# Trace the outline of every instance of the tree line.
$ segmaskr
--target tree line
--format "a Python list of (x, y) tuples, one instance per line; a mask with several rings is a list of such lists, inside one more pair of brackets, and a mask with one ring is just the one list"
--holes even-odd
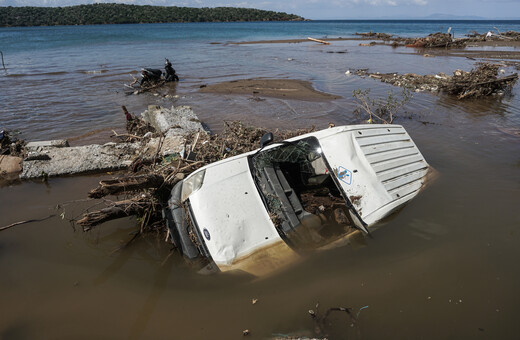
[(0, 27), (19, 26), (38, 26), (71, 25), (116, 24), (147, 23), (196, 22), (223, 22), (246, 21), (294, 21), (305, 20), (301, 17), (293, 14), (247, 8), (224, 7), (206, 8), (151, 6), (147, 5), (105, 4), (96, 4), (61, 7), (0, 7)]

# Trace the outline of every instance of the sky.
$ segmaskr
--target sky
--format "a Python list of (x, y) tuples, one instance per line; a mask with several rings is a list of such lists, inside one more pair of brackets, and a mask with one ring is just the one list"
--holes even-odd
[(0, 0), (0, 6), (66, 6), (96, 3), (122, 3), (140, 5), (178, 6), (197, 7), (243, 7), (286, 12), (299, 15), (308, 19), (356, 19), (379, 18), (422, 18), (439, 14), (470, 18), (475, 17), (494, 19), (498, 18), (507, 19), (520, 19), (520, 0), (282, 0), (261, 0), (257, 1), (251, 0)]

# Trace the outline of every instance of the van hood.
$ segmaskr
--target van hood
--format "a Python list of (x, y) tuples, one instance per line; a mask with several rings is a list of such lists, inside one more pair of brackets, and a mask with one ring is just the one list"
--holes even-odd
[(190, 195), (189, 200), (194, 218), (206, 245), (215, 263), (220, 266), (230, 265), (234, 261), (247, 255), (259, 248), (282, 241), (267, 212), (251, 175), (247, 157), (245, 156), (221, 163), (216, 166), (210, 166), (205, 168), (204, 182), (200, 189)]

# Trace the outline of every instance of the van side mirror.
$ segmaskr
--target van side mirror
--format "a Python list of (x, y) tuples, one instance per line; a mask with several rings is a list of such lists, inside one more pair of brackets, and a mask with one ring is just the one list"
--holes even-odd
[(267, 132), (269, 133), (264, 134), (260, 140), (260, 148), (262, 148), (267, 145), (271, 143), (272, 143), (274, 138), (272, 133), (271, 132)]

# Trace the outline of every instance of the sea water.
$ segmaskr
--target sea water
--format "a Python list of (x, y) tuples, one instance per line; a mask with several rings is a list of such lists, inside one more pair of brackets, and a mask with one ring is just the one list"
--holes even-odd
[[(145, 96), (128, 96), (124, 84), (130, 83), (142, 67), (163, 68), (164, 58), (170, 58), (182, 81), (171, 92), (181, 97), (196, 91), (200, 85), (226, 80), (259, 77), (277, 77), (310, 80), (320, 90), (335, 90), (340, 94), (351, 93), (351, 87), (342, 85), (353, 81), (342, 76), (346, 69), (359, 67), (384, 72), (410, 71), (401, 66), (410, 58), (402, 54), (398, 59), (392, 50), (366, 49), (344, 55), (323, 55), (324, 49), (314, 44), (266, 44), (259, 46), (241, 46), (229, 44), (235, 42), (261, 40), (349, 37), (358, 32), (380, 32), (401, 36), (423, 36), (435, 32), (446, 32), (450, 26), (456, 38), (475, 31), (484, 33), (497, 27), (500, 31), (520, 30), (520, 21), (349, 21), (204, 23), (184, 23), (0, 28), (0, 50), (4, 55), (5, 70), (0, 70), (0, 128), (20, 131), (23, 137), (31, 139), (65, 138), (87, 133), (94, 128), (122, 126), (120, 105), (127, 105), (132, 111), (139, 112), (155, 99)], [(215, 107), (211, 96), (197, 97), (196, 104), (205, 112), (204, 100), (210, 100), (209, 107), (217, 111), (211, 114), (211, 119), (218, 117), (220, 111), (229, 113), (228, 107)], [(337, 42), (327, 51), (345, 51), (357, 48), (357, 43)], [(437, 70), (425, 68), (413, 72), (425, 74), (429, 71), (449, 71), (446, 66), (466, 66), (452, 63)], [(160, 104), (168, 105), (177, 104), (166, 101)], [(335, 110), (328, 106), (325, 111)]]

